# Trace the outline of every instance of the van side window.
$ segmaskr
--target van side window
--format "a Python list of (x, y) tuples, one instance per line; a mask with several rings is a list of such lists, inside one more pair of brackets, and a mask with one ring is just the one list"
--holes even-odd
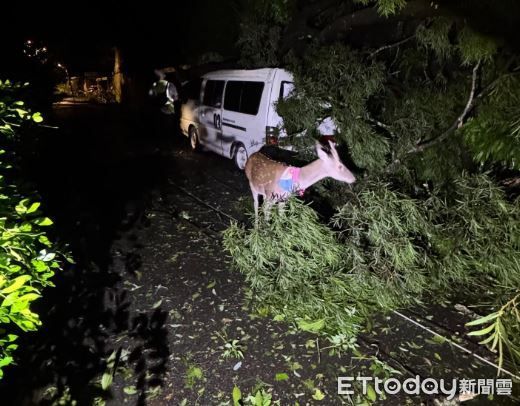
[(240, 101), (242, 90), (242, 82), (234, 81), (228, 81), (226, 85), (225, 95), (224, 102), (224, 109), (229, 111), (240, 112)]
[(221, 107), (222, 99), (222, 95), (224, 87), (224, 81), (220, 80), (207, 80), (205, 87), (203, 100), (203, 104), (208, 106), (215, 107)]
[(241, 101), (240, 111), (246, 114), (257, 115), (258, 111), (264, 86), (264, 82), (243, 82), (243, 87)]
[(264, 82), (242, 81), (228, 81), (226, 85), (226, 89), (224, 101), (224, 109), (251, 115), (256, 115), (258, 112), (264, 86)]
[(291, 93), (294, 89), (294, 83), (292, 82), (287, 81), (283, 81), (281, 82), (279, 98), (280, 101), (286, 99)]

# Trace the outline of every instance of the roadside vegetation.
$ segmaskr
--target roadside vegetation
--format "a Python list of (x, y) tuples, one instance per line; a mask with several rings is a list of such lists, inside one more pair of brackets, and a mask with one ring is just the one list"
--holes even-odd
[[(397, 1), (317, 1), (304, 5), (297, 2), (258, 0), (243, 17), (241, 38), (242, 62), (245, 67), (283, 66), (295, 73), (296, 91), (277, 106), (289, 135), (307, 132), (296, 141), (308, 145), (314, 144), (316, 123), (330, 115), (338, 125), (337, 140), (342, 147), (343, 157), (358, 174), (358, 182), (351, 187), (328, 181), (315, 188), (320, 200), (335, 210), (331, 218), (323, 218), (303, 202), (292, 200), (282, 215), (273, 211), (270, 221), (253, 230), (234, 223), (225, 233), (224, 245), (249, 284), (252, 303), (263, 314), (294, 323), (303, 330), (325, 334), (333, 342), (343, 342), (354, 348), (355, 338), (376, 314), (458, 295), (459, 299), (471, 300), (480, 317), (468, 324), (468, 332), (494, 351), (501, 366), (505, 357), (520, 361), (520, 261), (520, 201), (518, 197), (520, 154), (520, 56), (498, 35), (491, 34), (471, 18), (485, 8), (493, 12), (489, 19), (507, 26), (512, 23), (512, 2), (495, 3), (483, 0), (471, 5), (461, 1), (450, 7), (443, 4)], [(368, 48), (369, 29), (384, 23), (393, 28), (391, 40)], [(355, 41), (357, 31), (367, 39), (361, 45)], [(412, 4), (422, 9), (411, 13)], [(354, 12), (357, 20), (349, 19)]]
[(21, 334), (38, 329), (42, 325), (38, 315), (33, 310), (34, 302), (42, 296), (45, 288), (53, 286), (52, 277), (61, 267), (65, 260), (69, 260), (48, 237), (46, 229), (52, 225), (52, 221), (41, 212), (39, 203), (34, 195), (28, 195), (20, 190), (20, 181), (16, 172), (16, 146), (22, 130), (43, 120), (40, 113), (30, 111), (19, 97), (20, 91), (27, 86), (7, 81), (0, 81), (0, 264), (0, 378), (3, 377), (5, 367), (16, 362), (17, 339)]

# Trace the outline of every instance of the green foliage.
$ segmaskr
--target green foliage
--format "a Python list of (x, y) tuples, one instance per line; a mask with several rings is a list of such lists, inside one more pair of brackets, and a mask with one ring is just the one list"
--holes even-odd
[(0, 134), (6, 137), (11, 138), (15, 136), (19, 127), (20, 127), (23, 122), (32, 121), (38, 123), (44, 120), (43, 119), (40, 113), (32, 113), (25, 107), (25, 103), (20, 100), (16, 100), (16, 94), (23, 88), (27, 87), (28, 84), (13, 83), (8, 80), (4, 81), (0, 80)]
[[(484, 316), (466, 324), (466, 326), (479, 329), (468, 333), (469, 336), (474, 336), (481, 339), (480, 344), (489, 346), (492, 351), (497, 351), (499, 360), (498, 362), (499, 368), (502, 367), (506, 348), (514, 360), (520, 361), (520, 305), (518, 301), (520, 298), (520, 293), (517, 293), (514, 297), (502, 306), (495, 312), (490, 313)], [(498, 374), (502, 371), (499, 369)]]
[[(305, 134), (289, 140), (299, 147), (312, 144), (321, 120), (331, 116), (339, 127), (337, 137), (350, 159), (363, 172), (353, 190), (326, 181), (315, 187), (322, 199), (340, 207), (333, 219), (333, 227), (322, 224), (307, 206), (292, 201), (284, 216), (274, 213), (270, 223), (250, 231), (234, 224), (225, 234), (225, 245), (252, 288), (250, 294), (263, 312), (267, 310), (309, 332), (329, 334), (334, 347), (343, 348), (371, 314), (415, 303), (427, 294), (444, 295), (459, 289), (485, 289), (495, 307), (502, 305), (501, 297), (511, 297), (520, 285), (519, 250), (519, 201), (508, 201), (493, 180), (493, 174), (481, 174), (486, 168), (520, 170), (520, 90), (518, 55), (465, 20), (442, 17), (427, 18), (418, 26), (415, 35), (377, 49), (352, 49), (344, 44), (324, 44), (320, 33), (340, 18), (363, 6), (376, 6), (382, 16), (397, 14), (407, 3), (401, 0), (357, 0), (341, 9), (322, 11), (308, 17), (299, 42), (294, 52), (284, 56), (285, 67), (294, 73), (296, 90), (288, 99), (277, 104), (277, 110), (284, 120), (285, 129), (289, 135)], [(251, 39), (245, 56), (264, 55), (255, 62), (279, 63), (279, 43), (291, 43), (282, 37), (295, 27), (280, 31), (268, 41), (266, 24), (261, 34), (253, 32), (256, 26), (250, 24), (252, 31), (242, 32)], [(518, 321), (509, 310), (500, 318), (503, 336), (513, 337), (518, 330)], [(505, 22), (512, 19), (498, 14), (508, 11), (509, 6), (481, 0), (475, 7), (480, 11), (491, 7)], [(278, 29), (294, 16), (300, 17), (306, 9), (286, 5), (284, 19), (273, 25)], [(473, 104), (461, 122), (457, 121), (466, 107), (472, 86), (472, 69), (477, 66)], [(256, 21), (265, 25), (266, 18)]]
[(330, 345), (326, 346), (321, 349), (323, 351), (328, 350), (330, 355), (339, 355), (346, 352), (351, 351), (357, 351), (357, 346), (356, 337), (352, 336), (348, 336), (342, 333), (338, 333), (338, 334), (327, 337)]
[(350, 276), (341, 269), (345, 253), (337, 235), (325, 225), (319, 222), (316, 212), (295, 199), (286, 203), (285, 212), (281, 214), (274, 210), (271, 214), (269, 225), (265, 224), (252, 230), (248, 230), (236, 224), (226, 230), (224, 236), (224, 246), (231, 253), (235, 265), (244, 275), (252, 291), (251, 293), (256, 305), (288, 320), (294, 322), (307, 331), (343, 331), (348, 334), (357, 330), (360, 319), (355, 308), (351, 306), (350, 287)]
[[(518, 310), (518, 287), (520, 283), (520, 224), (519, 200), (512, 202), (507, 201), (502, 190), (496, 186), (489, 177), (483, 175), (459, 179), (451, 196), (452, 204), (438, 200), (432, 209), (437, 214), (434, 219), (436, 223), (443, 225), (442, 238), (436, 241), (439, 254), (439, 265), (432, 282), (442, 281), (446, 285), (454, 281), (447, 275), (457, 275), (458, 282), (466, 285), (466, 289), (485, 289), (493, 294), (498, 310), (469, 323), (469, 327), (478, 326), (476, 331), (469, 333), (481, 339), (481, 344), (488, 345), (490, 349), (497, 352), (499, 367), (503, 365), (505, 354), (507, 349), (513, 360), (520, 361), (520, 314)], [(501, 306), (504, 297), (514, 297)]]
[(234, 224), (224, 233), (224, 246), (231, 253), (235, 265), (244, 275), (251, 289), (250, 296), (262, 312), (269, 311), (278, 318), (293, 322), (303, 331), (328, 334), (333, 348), (352, 348), (350, 340), (373, 314), (419, 303), (427, 293), (442, 297), (458, 287), (483, 287), (507, 292), (520, 284), (520, 264), (517, 259), (520, 253), (520, 219), (516, 204), (506, 202), (502, 191), (486, 176), (462, 176), (447, 189), (435, 189), (428, 199), (415, 199), (393, 190), (390, 185), (377, 181), (365, 182), (359, 192), (337, 212), (332, 221), (335, 230), (321, 223), (312, 209), (296, 200), (290, 200), (282, 213), (272, 212), (270, 221), (251, 231)]
[[(8, 160), (9, 155), (2, 149), (0, 157), (0, 237), (0, 308), (0, 378), (3, 374), (2, 368), (14, 362), (13, 353), (17, 348), (16, 340), (19, 333), (36, 330), (41, 324), (38, 315), (31, 310), (31, 304), (40, 297), (44, 287), (53, 286), (51, 278), (61, 266), (58, 259), (60, 255), (55, 246), (47, 237), (45, 228), (52, 225), (52, 221), (40, 213), (40, 203), (20, 195), (15, 184), (6, 181), (5, 174), (11, 175), (11, 166)], [(15, 100), (16, 92), (24, 86), (0, 81), (0, 133), (5, 138), (0, 141), (15, 138), (18, 130), (24, 123), (32, 121), (37, 123), (42, 121), (42, 116), (27, 109), (22, 101)]]
[[(407, 182), (421, 182), (432, 180), (436, 183), (443, 183), (458, 176), (465, 170), (475, 170), (473, 162), (499, 164), (504, 167), (516, 168), (519, 152), (515, 123), (518, 118), (518, 97), (520, 88), (515, 74), (505, 74), (492, 60), (497, 50), (495, 41), (476, 33), (464, 25), (456, 31), (452, 20), (445, 18), (436, 18), (428, 25), (420, 25), (415, 35), (420, 48), (406, 50), (399, 64), (402, 72), (403, 86), (398, 98), (391, 92), (385, 100), (381, 121), (390, 123), (387, 128), (393, 135), (391, 148), (393, 157), (398, 159), (401, 165), (397, 168), (401, 175), (405, 174)], [(434, 138), (443, 133), (463, 110), (471, 89), (471, 82), (466, 65), (480, 62), (488, 62), (483, 69), (482, 80), (491, 81), (499, 74), (499, 79), (495, 80), (492, 91), (487, 93), (485, 98), (474, 94), (478, 105), (469, 121), (453, 135), (443, 142), (435, 145), (418, 154), (408, 154), (419, 142)], [(436, 56), (435, 62), (428, 59), (429, 50)], [(459, 64), (466, 72), (453, 69), (454, 64)]]
[(194, 364), (189, 364), (185, 376), (185, 386), (188, 388), (193, 388), (195, 384), (199, 381), (203, 380), (204, 377), (202, 369), (198, 366)]
[[(276, 52), (281, 32), (281, 28), (264, 24), (255, 23), (254, 30), (248, 23), (243, 23), (241, 26), (242, 31), (247, 32), (248, 36), (243, 36), (238, 45), (242, 50), (242, 57), (239, 63), (246, 68), (254, 68), (276, 66), (279, 62)], [(261, 43), (261, 52), (255, 51)]]
[(430, 24), (419, 26), (416, 32), (416, 37), (419, 44), (433, 51), (441, 61), (445, 61), (450, 57), (456, 56), (460, 57), (462, 65), (473, 65), (480, 61), (491, 62), (497, 51), (497, 42), (492, 38), (472, 30), (466, 23), (457, 31), (454, 27), (454, 20), (447, 17), (436, 17)]
[(268, 392), (263, 389), (259, 389), (255, 392), (244, 397), (243, 397), (242, 393), (238, 387), (234, 386), (232, 393), (233, 406), (247, 405), (250, 406), (271, 406), (280, 405), (280, 401), (272, 401), (272, 395)]
[[(399, 296), (398, 303), (405, 303), (421, 295), (425, 288), (437, 291), (449, 291), (455, 284), (484, 285), (495, 291), (509, 292), (520, 284), (520, 265), (517, 260), (520, 253), (520, 215), (517, 202), (508, 202), (503, 191), (486, 175), (465, 175), (456, 179), (444, 188), (439, 187), (432, 191), (428, 199), (413, 199), (378, 182), (365, 183), (356, 198), (341, 208), (334, 218), (335, 225), (343, 229), (350, 261), (348, 267), (358, 273), (366, 273), (377, 280), (371, 283), (377, 287), (377, 281), (384, 281), (387, 288)], [(383, 309), (395, 306), (393, 294), (382, 291), (378, 296), (377, 305)], [(368, 297), (362, 300), (369, 302), (375, 300)]]
[(242, 359), (244, 358), (242, 346), (239, 340), (235, 339), (225, 343), (223, 347), (223, 352), (222, 357), (225, 359), (229, 358)]
[(316, 124), (328, 116), (332, 117), (338, 126), (339, 132), (338, 137), (345, 142), (356, 165), (363, 168), (380, 169), (385, 165), (385, 157), (389, 150), (387, 140), (375, 133), (372, 127), (367, 121), (369, 99), (381, 90), (384, 77), (382, 66), (377, 63), (365, 64), (360, 53), (343, 46), (336, 45), (328, 47), (311, 47), (301, 59), (292, 59), (289, 69), (294, 73), (296, 91), (288, 99), (277, 104), (277, 110), (284, 120), (284, 124), (288, 133), (293, 134), (306, 130), (308, 135), (316, 135)]
[(118, 363), (120, 356), (120, 351), (114, 349), (106, 361), (106, 369), (101, 378), (100, 383), (102, 390), (106, 391), (112, 385), (114, 376), (116, 372), (116, 367)]
[(455, 181), (452, 187), (445, 191), (447, 197), (442, 199), (429, 199), (428, 206), (432, 220), (441, 230), (434, 239), (440, 262), (439, 270), (443, 273), (436, 276), (435, 280), (442, 280), (456, 274), (458, 279), (469, 284), (473, 279), (476, 286), (486, 286), (498, 293), (508, 292), (520, 285), (520, 264), (518, 260), (520, 253), (520, 213), (518, 209), (518, 201), (508, 202), (502, 189), (497, 186), (491, 178), (485, 175), (463, 176)]
[(460, 140), (454, 139), (416, 155), (407, 154), (421, 140), (430, 139), (443, 132), (449, 124), (455, 120), (463, 108), (464, 102), (460, 95), (465, 93), (469, 85), (466, 78), (448, 87), (436, 85), (425, 79), (420, 82), (412, 84), (401, 97), (390, 97), (386, 100), (384, 112), (380, 120), (390, 123), (388, 127), (394, 135), (391, 141), (391, 148), (395, 157), (406, 158), (406, 170), (415, 170), (415, 178), (422, 181), (431, 180), (442, 182), (457, 176), (463, 171), (465, 162), (460, 159), (463, 154)]
[[(416, 34), (417, 41), (424, 53), (417, 49), (408, 49), (399, 63), (405, 74), (403, 78), (406, 86), (401, 98), (388, 97), (385, 101), (385, 110), (382, 120), (391, 123), (390, 128), (397, 136), (394, 155), (402, 158), (408, 150), (421, 140), (434, 138), (436, 134), (441, 134), (461, 112), (469, 94), (471, 86), (468, 75), (452, 68), (458, 63), (462, 68), (484, 61), (483, 78), (493, 80), (492, 74), (503, 76), (495, 84), (492, 93), (479, 101), (475, 116), (457, 132), (464, 135), (464, 142), (456, 135), (407, 161), (405, 166), (416, 171), (417, 181), (432, 180), (441, 183), (458, 175), (465, 169), (472, 169), (470, 154), (479, 163), (499, 163), (503, 166), (513, 168), (517, 165), (519, 153), (517, 135), (514, 124), (518, 118), (518, 102), (519, 86), (512, 74), (504, 74), (497, 67), (493, 59), (498, 50), (496, 40), (471, 30), (466, 24), (456, 26), (451, 18), (439, 17), (418, 27)], [(437, 61), (429, 61), (428, 54), (430, 50), (435, 56)], [(424, 76), (418, 81), (420, 75)]]
[(379, 13), (384, 16), (388, 16), (396, 13), (406, 5), (406, 0), (378, 0), (377, 3), (377, 8)]
[(288, 19), (289, 1), (285, 0), (268, 1), (266, 0), (249, 1), (245, 6), (240, 27), (240, 36), (237, 44), (241, 52), (240, 64), (247, 68), (252, 68), (272, 66), (276, 66), (279, 62), (277, 52), (282, 30)]
[(48, 404), (52, 406), (77, 406), (78, 403), (77, 400), (73, 399), (71, 392), (70, 387), (66, 386), (64, 389), (60, 390), (55, 386), (53, 386), (48, 388), (43, 392), (42, 399), (44, 401)]
[(475, 160), (481, 163), (497, 162), (512, 169), (520, 169), (520, 83), (520, 78), (518, 74), (508, 74), (501, 77), (495, 84), (489, 96), (479, 107), (479, 114), (468, 122), (461, 130), (464, 140), (472, 152)]
[(70, 84), (68, 83), (60, 83), (55, 86), (55, 94), (68, 96), (72, 96), (73, 95), (71, 89)]
[(478, 62), (478, 61), (491, 62), (493, 57), (497, 51), (497, 44), (495, 40), (487, 36), (477, 32), (465, 25), (459, 35), (459, 41), (458, 48), (460, 52), (462, 61), (464, 65), (472, 65)]
[(425, 271), (431, 266), (428, 247), (424, 242), (432, 234), (433, 228), (429, 222), (419, 202), (397, 192), (390, 190), (387, 185), (379, 183), (368, 185), (358, 194), (356, 200), (343, 206), (334, 218), (335, 226), (345, 230), (344, 234), (347, 244), (348, 259), (347, 266), (359, 279), (359, 291), (356, 299), (372, 307), (387, 309), (395, 307), (404, 300), (409, 302), (420, 295), (429, 282)]
[(222, 351), (222, 358), (227, 359), (231, 358), (238, 359), (244, 359), (244, 352), (245, 348), (243, 344), (237, 339), (229, 339), (225, 331), (221, 334), (217, 332), (217, 336), (225, 343), (218, 348)]
[(433, 21), (427, 28), (424, 24), (419, 26), (416, 32), (416, 37), (419, 44), (433, 51), (437, 55), (439, 59), (444, 60), (453, 55), (454, 49), (449, 37), (450, 31), (453, 26), (453, 20), (447, 18), (441, 17), (433, 20)]
[(406, 5), (406, 0), (355, 0), (355, 2), (365, 5), (373, 4), (377, 7), (378, 13), (386, 17), (395, 14)]
[[(388, 123), (387, 128), (393, 134), (391, 148), (393, 158), (400, 161), (394, 172), (399, 174), (408, 185), (432, 181), (436, 184), (447, 182), (459, 176), (465, 170), (473, 171), (475, 167), (473, 158), (486, 156), (485, 143), (477, 141), (484, 139), (493, 144), (501, 142), (495, 133), (486, 135), (475, 125), (481, 121), (473, 122), (472, 143), (468, 134), (465, 138), (459, 134), (468, 133), (471, 121), (441, 143), (436, 144), (419, 153), (410, 153), (421, 141), (433, 139), (444, 133), (462, 112), (468, 99), (472, 84), (468, 68), (453, 69), (454, 64), (461, 64), (461, 58), (457, 44), (450, 41), (450, 31), (454, 30), (453, 25), (448, 18), (436, 18), (427, 28), (423, 25), (419, 27), (416, 34), (419, 47), (406, 50), (398, 63), (401, 71), (402, 85), (399, 92), (387, 92), (380, 118), (382, 122)], [(505, 109), (495, 108), (499, 105), (495, 103), (491, 108), (490, 114), (504, 114)], [(482, 112), (480, 104), (476, 115), (477, 121)], [(500, 94), (502, 102), (506, 101), (505, 94)], [(429, 57), (431, 50), (435, 59)], [(483, 103), (493, 103), (487, 99)], [(504, 140), (504, 144), (512, 144)], [(495, 162), (499, 160), (489, 159)]]
[(473, 167), (472, 158), (460, 137), (454, 137), (451, 140), (435, 145), (416, 155), (410, 156), (408, 161), (406, 167), (401, 167), (401, 171), (413, 171), (413, 175), (408, 172), (409, 180), (407, 181), (424, 182), (431, 181), (435, 184), (439, 185), (451, 181), (459, 176), (463, 171)]

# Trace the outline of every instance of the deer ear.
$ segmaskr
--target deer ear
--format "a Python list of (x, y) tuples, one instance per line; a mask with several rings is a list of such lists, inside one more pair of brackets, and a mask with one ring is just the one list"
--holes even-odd
[(335, 147), (335, 143), (330, 140), (328, 142), (329, 144), (331, 153), (333, 157), (337, 160), (339, 160), (340, 159), (337, 151)]
[(328, 154), (327, 153), (323, 148), (320, 142), (318, 141), (316, 141), (316, 151), (319, 158), (323, 160), (329, 158)]

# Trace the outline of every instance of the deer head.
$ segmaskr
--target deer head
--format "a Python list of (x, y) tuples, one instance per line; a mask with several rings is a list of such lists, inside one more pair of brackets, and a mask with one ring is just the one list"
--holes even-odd
[(326, 172), (326, 176), (331, 177), (339, 181), (345, 182), (350, 184), (355, 182), (356, 179), (352, 172), (343, 164), (338, 154), (334, 142), (328, 141), (330, 148), (330, 154), (325, 151), (319, 142), (316, 143), (316, 151), (319, 158)]

